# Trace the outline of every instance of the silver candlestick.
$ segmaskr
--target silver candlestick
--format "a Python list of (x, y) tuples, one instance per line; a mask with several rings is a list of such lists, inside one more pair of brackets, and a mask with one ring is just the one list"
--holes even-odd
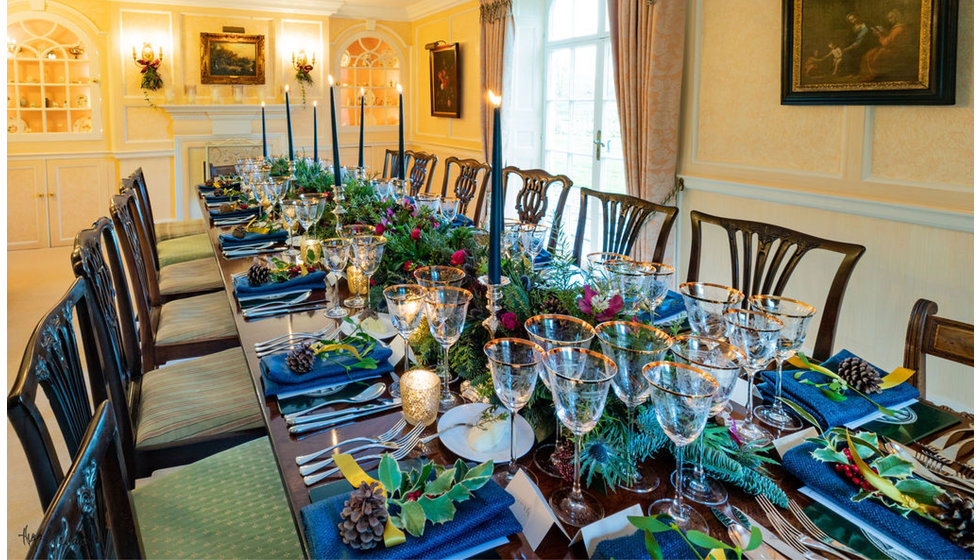
[(354, 170), (353, 177), (357, 180), (362, 181), (367, 179), (367, 173), (366, 168), (362, 167), (355, 167)]
[(489, 312), (489, 317), (483, 321), (483, 325), (489, 330), (491, 337), (496, 336), (496, 332), (498, 325), (497, 315), (500, 309), (500, 303), (503, 288), (509, 285), (510, 281), (509, 277), (502, 276), (499, 284), (491, 284), (487, 275), (479, 277), (478, 281), (487, 288), (487, 309)]
[(335, 207), (332, 212), (335, 217), (335, 228), (337, 236), (341, 238), (341, 231), (342, 223), (341, 218), (347, 211), (343, 208), (342, 204), (345, 199), (344, 194), (344, 188), (342, 184), (338, 184), (333, 186), (334, 190)]

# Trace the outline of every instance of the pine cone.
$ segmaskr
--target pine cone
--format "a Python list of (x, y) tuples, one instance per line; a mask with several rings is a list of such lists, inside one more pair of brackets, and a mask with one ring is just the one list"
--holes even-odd
[(255, 287), (263, 285), (267, 283), (271, 280), (271, 273), (269, 269), (260, 264), (252, 264), (247, 273), (247, 279), (250, 286)]
[(232, 236), (237, 239), (244, 239), (247, 233), (245, 229), (242, 225), (237, 225), (232, 232)]
[(308, 344), (304, 344), (288, 352), (285, 360), (288, 367), (295, 373), (302, 374), (311, 372), (315, 358), (315, 353), (312, 347)]
[(545, 298), (541, 306), (542, 313), (549, 314), (567, 314), (566, 310), (559, 299), (553, 294), (549, 293)]
[(225, 213), (230, 212), (234, 209), (234, 205), (232, 203), (228, 202), (224, 202), (220, 204), (218, 209), (220, 213)]
[(343, 542), (355, 549), (365, 550), (373, 548), (383, 540), (383, 535), (388, 516), (382, 486), (376, 482), (363, 482), (351, 492), (349, 499), (345, 501), (341, 515), (342, 521), (338, 526)]
[(974, 506), (972, 500), (959, 494), (951, 493), (938, 495), (936, 502), (941, 509), (940, 513), (935, 515), (944, 530), (948, 532), (950, 540), (955, 544), (969, 550), (973, 550), (974, 536)]
[(838, 374), (853, 388), (865, 394), (880, 393), (881, 376), (876, 369), (867, 362), (857, 357), (851, 357), (842, 361), (838, 369)]

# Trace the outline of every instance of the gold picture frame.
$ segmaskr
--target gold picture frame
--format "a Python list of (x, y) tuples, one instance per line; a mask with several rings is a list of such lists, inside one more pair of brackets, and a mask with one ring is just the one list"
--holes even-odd
[(265, 35), (251, 35), (231, 33), (201, 33), (201, 84), (212, 84), (254, 85), (265, 83)]

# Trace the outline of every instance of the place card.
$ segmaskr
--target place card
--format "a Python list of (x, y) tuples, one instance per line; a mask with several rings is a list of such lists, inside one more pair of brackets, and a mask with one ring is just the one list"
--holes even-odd
[(589, 557), (591, 558), (598, 544), (603, 541), (631, 535), (639, 529), (629, 522), (628, 516), (645, 516), (642, 508), (638, 503), (582, 528), (579, 532), (583, 540)]
[(557, 526), (564, 536), (572, 540), (555, 515), (538, 487), (525, 473), (522, 468), (518, 472), (507, 486), (505, 490), (515, 498), (515, 502), (510, 508), (520, 524), (525, 537), (532, 549), (536, 550), (545, 537), (552, 526)]
[(404, 356), (405, 350), (405, 344), (403, 339), (399, 336), (391, 340), (387, 345), (391, 349), (392, 353), (388, 360), (391, 365), (397, 367), (401, 362)]
[(813, 426), (806, 429), (794, 432), (773, 441), (773, 444), (781, 460), (785, 453), (791, 449), (805, 442), (806, 438), (817, 438), (819, 435)]

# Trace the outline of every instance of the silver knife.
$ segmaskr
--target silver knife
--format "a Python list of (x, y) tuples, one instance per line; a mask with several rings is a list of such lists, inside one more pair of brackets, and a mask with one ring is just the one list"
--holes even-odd
[(244, 315), (243, 313), (243, 318), (248, 319), (255, 319), (271, 317), (281, 315), (313, 311), (327, 307), (327, 302), (320, 302), (301, 305), (287, 308), (278, 308), (273, 310), (259, 311), (252, 314)]
[(329, 427), (358, 418), (374, 414), (383, 411), (402, 407), (400, 399), (397, 399), (391, 404), (375, 408), (369, 411), (346, 415), (329, 419), (319, 422), (296, 425), (290, 427), (288, 431), (292, 434), (300, 434)]
[(376, 404), (344, 409), (315, 414), (302, 415), (290, 417), (286, 417), (288, 426), (302, 424), (344, 416), (346, 415), (385, 409), (393, 404), (393, 402), (383, 402)]
[(747, 515), (741, 510), (734, 506), (730, 506), (736, 520), (745, 527), (754, 526), (759, 528), (763, 536), (763, 542), (773, 548), (775, 551), (792, 560), (806, 560), (807, 557), (801, 554), (793, 547), (781, 539), (767, 528)]

